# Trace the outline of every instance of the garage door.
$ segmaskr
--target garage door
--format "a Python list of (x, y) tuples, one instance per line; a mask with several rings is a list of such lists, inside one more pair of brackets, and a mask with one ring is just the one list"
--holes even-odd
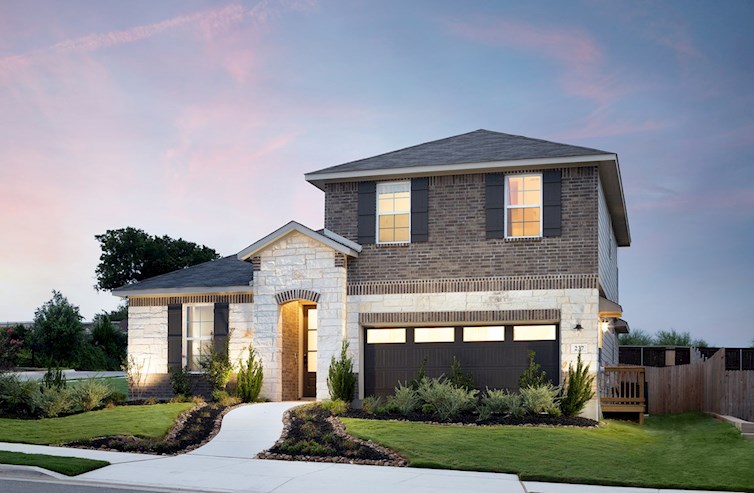
[(364, 346), (364, 379), (365, 395), (391, 395), (397, 383), (409, 381), (415, 378), (422, 362), (426, 358), (425, 371), (430, 378), (449, 374), (453, 356), (459, 360), (463, 371), (472, 374), (475, 388), (517, 389), (520, 375), (528, 365), (528, 350), (535, 351), (535, 360), (555, 385), (559, 382), (559, 331), (557, 325), (519, 325), (513, 326), (385, 328), (365, 328)]

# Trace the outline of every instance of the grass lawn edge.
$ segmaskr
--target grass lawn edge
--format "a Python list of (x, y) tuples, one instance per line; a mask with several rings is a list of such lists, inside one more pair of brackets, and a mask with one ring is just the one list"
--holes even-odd
[(34, 466), (58, 473), (68, 476), (74, 476), (95, 470), (110, 465), (110, 463), (106, 461), (72, 457), (56, 456), (44, 454), (31, 454), (20, 452), (0, 451), (0, 464), (24, 466)]

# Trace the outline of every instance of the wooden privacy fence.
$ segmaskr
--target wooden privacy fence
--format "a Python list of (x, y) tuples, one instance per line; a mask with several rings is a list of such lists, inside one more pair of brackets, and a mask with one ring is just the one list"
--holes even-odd
[(666, 414), (690, 411), (701, 411), (734, 416), (749, 421), (754, 421), (754, 371), (726, 371), (725, 366), (725, 351), (719, 351), (707, 360), (692, 357), (692, 362), (688, 365), (659, 368), (646, 367), (645, 371), (647, 386), (649, 414)]

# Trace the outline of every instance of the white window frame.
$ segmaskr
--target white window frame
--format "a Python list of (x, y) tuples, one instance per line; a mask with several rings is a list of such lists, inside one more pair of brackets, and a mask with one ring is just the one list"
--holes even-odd
[[(524, 173), (520, 174), (511, 174), (505, 176), (504, 198), (504, 231), (506, 239), (535, 238), (543, 238), (543, 218), (544, 214), (543, 201), (543, 192), (544, 186), (543, 177), (543, 173)], [(512, 236), (508, 234), (508, 213), (510, 209), (521, 209), (534, 208), (536, 207), (540, 208), (539, 235), (529, 236)], [(510, 178), (524, 178), (528, 176), (539, 176), (540, 182), (539, 205), (519, 205), (513, 206), (509, 205)]]
[[(182, 305), (182, 367), (186, 368), (189, 362), (188, 347), (188, 341), (214, 341), (214, 303), (190, 303)], [(206, 307), (208, 306), (213, 308), (213, 324), (212, 333), (209, 337), (205, 336), (195, 337), (188, 338), (188, 324), (187, 311), (190, 307), (192, 309), (198, 307)], [(200, 370), (191, 370), (191, 373), (204, 373)]]
[[(411, 183), (410, 181), (400, 181), (378, 182), (376, 185), (375, 202), (376, 211), (375, 232), (376, 244), (409, 244), (411, 240)], [(407, 185), (409, 196), (409, 207), (408, 211), (392, 212), (381, 214), (379, 208), (380, 189), (390, 185)], [(394, 241), (390, 242), (386, 241), (380, 241), (380, 216), (385, 215), (393, 215), (404, 214), (408, 212), (408, 240), (404, 241)]]

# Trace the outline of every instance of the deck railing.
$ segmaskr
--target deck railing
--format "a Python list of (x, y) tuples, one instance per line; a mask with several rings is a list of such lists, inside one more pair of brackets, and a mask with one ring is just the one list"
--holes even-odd
[(617, 366), (613, 367), (605, 367), (599, 382), (599, 394), (601, 407), (603, 412), (640, 412), (640, 422), (643, 422), (643, 417), (645, 405), (645, 369), (641, 366)]

